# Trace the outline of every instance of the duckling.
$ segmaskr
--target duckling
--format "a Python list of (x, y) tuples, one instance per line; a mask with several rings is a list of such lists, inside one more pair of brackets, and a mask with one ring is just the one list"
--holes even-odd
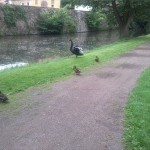
[(81, 73), (81, 71), (75, 66), (73, 66), (73, 69), (76, 75), (80, 75)]
[(0, 101), (5, 102), (8, 100), (7, 96), (0, 91)]
[(98, 56), (96, 56), (95, 59), (96, 62), (99, 62), (100, 61)]

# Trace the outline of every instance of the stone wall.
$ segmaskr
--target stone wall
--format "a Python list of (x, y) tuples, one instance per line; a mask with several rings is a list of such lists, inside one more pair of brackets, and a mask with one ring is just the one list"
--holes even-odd
[(76, 24), (76, 28), (77, 32), (87, 32), (88, 30), (87, 26), (85, 22), (86, 13), (88, 12), (83, 11), (79, 11), (73, 10), (72, 9), (71, 14), (73, 17)]
[[(47, 9), (53, 9), (51, 8), (43, 8), (27, 6), (24, 6), (25, 13), (26, 17), (26, 21), (22, 20), (17, 20), (17, 22), (16, 27), (12, 27), (8, 28), (6, 24), (5, 24), (3, 11), (2, 10), (3, 5), (0, 5), (0, 35), (24, 35), (35, 34), (39, 34), (39, 32), (37, 26), (37, 19), (39, 15), (40, 12)], [(84, 32), (88, 31), (85, 21), (86, 12), (80, 11), (71, 10), (71, 12), (70, 12), (76, 23), (76, 26), (77, 32)]]

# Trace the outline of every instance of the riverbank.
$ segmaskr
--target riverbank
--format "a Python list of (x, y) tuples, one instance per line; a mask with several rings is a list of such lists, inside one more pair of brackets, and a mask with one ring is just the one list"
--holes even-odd
[(119, 39), (119, 34), (117, 30), (111, 30), (113, 31), (93, 32), (88, 32), (78, 33), (70, 35), (66, 34), (58, 35), (49, 35), (41, 36), (37, 35), (29, 36), (10, 36), (4, 37), (0, 39), (0, 69), (9, 65), (28, 64), (44, 61), (42, 60), (51, 60), (55, 58), (66, 57), (68, 57), (73, 54), (69, 51), (70, 46), (70, 42), (69, 39), (72, 39), (75, 45), (78, 45), (82, 47), (85, 52), (92, 50), (93, 48), (112, 43), (112, 42), (120, 40)]
[(11, 69), (0, 72), (0, 90), (9, 95), (12, 94), (22, 91), (30, 87), (35, 86), (49, 82), (54, 82), (68, 76), (72, 75), (73, 73), (72, 67), (75, 65), (81, 69), (81, 71), (83, 71), (97, 64), (94, 60), (97, 55), (100, 59), (100, 64), (110, 60), (110, 59), (130, 50), (146, 42), (150, 42), (150, 35), (146, 35), (148, 36), (141, 36), (136, 38), (121, 40), (117, 42), (103, 46), (99, 48), (94, 49), (93, 51), (86, 54), (82, 57), (76, 58), (74, 56), (67, 58), (67, 57), (59, 59), (54, 59), (56, 60), (32, 64), (24, 67), (16, 68)]

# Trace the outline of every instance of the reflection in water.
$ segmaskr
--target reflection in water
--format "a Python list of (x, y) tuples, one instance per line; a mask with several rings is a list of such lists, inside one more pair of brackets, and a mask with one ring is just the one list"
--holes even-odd
[(15, 64), (17, 62), (28, 63), (37, 62), (58, 57), (60, 57), (69, 56), (73, 54), (69, 51), (70, 45), (69, 39), (71, 38), (74, 42), (75, 44), (79, 45), (83, 48), (85, 52), (95, 47), (118, 40), (119, 39), (119, 35), (117, 31), (105, 31), (97, 33), (94, 32), (78, 33), (71, 35), (65, 34), (61, 35), (47, 36), (31, 35), (33, 36), (12, 36), (0, 38), (0, 66), (5, 65), (11, 64)]

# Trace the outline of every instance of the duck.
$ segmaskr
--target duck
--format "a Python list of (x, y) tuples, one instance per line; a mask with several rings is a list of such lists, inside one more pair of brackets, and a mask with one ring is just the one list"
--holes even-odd
[(71, 43), (70, 50), (75, 56), (76, 54), (76, 59), (77, 57), (78, 56), (79, 56), (83, 55), (83, 51), (82, 47), (77, 46), (73, 46), (73, 41), (71, 39), (69, 40)]
[(100, 61), (98, 56), (96, 56), (95, 59), (96, 62), (99, 62)]
[(75, 66), (73, 66), (73, 69), (76, 75), (81, 75), (81, 71), (79, 70), (80, 69)]
[(7, 96), (0, 91), (0, 101), (5, 102), (8, 100)]

